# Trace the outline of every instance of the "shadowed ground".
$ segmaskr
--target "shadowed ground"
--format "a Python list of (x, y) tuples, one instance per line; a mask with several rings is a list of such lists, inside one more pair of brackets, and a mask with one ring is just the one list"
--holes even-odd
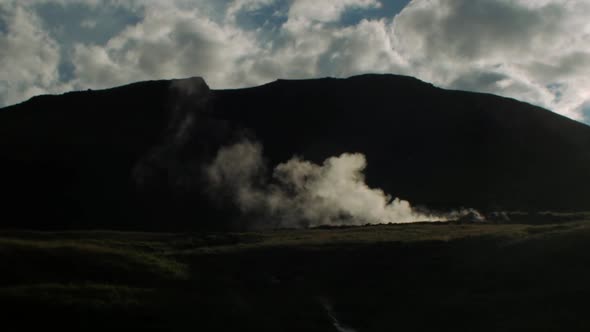
[(536, 226), (516, 224), (502, 225), (421, 224), (251, 233), (206, 233), (164, 234), (109, 232), (54, 232), (0, 231), (0, 261), (3, 265), (0, 277), (0, 298), (4, 324), (21, 330), (57, 328), (61, 330), (125, 330), (280, 331), (337, 331), (336, 326), (357, 331), (422, 330), (477, 331), (588, 331), (587, 302), (590, 291), (587, 281), (590, 276), (590, 221), (580, 220), (565, 223)]

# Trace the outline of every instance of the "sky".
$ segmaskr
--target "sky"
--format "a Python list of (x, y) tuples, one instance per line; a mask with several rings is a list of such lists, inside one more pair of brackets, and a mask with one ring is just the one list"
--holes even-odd
[(202, 76), (211, 87), (216, 89), (255, 86), (279, 79), (295, 79), (325, 77), (346, 77), (366, 73), (389, 73), (409, 75), (445, 88), (492, 93), (532, 103), (579, 121), (590, 122), (590, 1), (584, 0), (160, 0), (0, 0), (0, 107), (23, 101), (35, 95), (80, 90), (106, 88), (138, 81)]

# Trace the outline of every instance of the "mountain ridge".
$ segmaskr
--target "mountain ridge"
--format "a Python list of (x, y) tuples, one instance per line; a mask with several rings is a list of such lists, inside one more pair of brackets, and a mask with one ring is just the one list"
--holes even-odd
[(212, 160), (220, 147), (238, 142), (246, 137), (262, 144), (265, 157), (272, 166), (298, 156), (319, 164), (327, 158), (347, 152), (364, 153), (367, 158), (366, 181), (371, 186), (429, 209), (444, 210), (466, 207), (487, 211), (502, 210), (586, 210), (590, 201), (590, 190), (582, 184), (590, 180), (590, 155), (585, 148), (590, 142), (590, 127), (533, 105), (494, 95), (442, 89), (408, 76), (369, 73), (345, 79), (279, 80), (260, 86), (241, 89), (211, 90), (202, 78), (139, 82), (109, 89), (72, 92), (61, 95), (41, 96), (0, 110), (0, 145), (3, 151), (0, 169), (8, 210), (20, 211), (22, 219), (2, 222), (5, 227), (165, 229), (233, 228), (239, 211), (212, 202), (201, 173), (203, 165)]

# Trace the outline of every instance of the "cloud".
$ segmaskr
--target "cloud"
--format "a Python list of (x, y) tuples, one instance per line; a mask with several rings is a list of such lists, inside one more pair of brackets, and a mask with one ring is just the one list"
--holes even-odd
[[(589, 82), (587, 78), (590, 68), (587, 61), (589, 53), (590, 24), (586, 18), (590, 13), (590, 5), (585, 1), (571, 0), (546, 0), (540, 1), (502, 0), (496, 1), (474, 0), (456, 0), (450, 1), (433, 0), (429, 1), (413, 1), (394, 19), (393, 28), (396, 49), (410, 62), (406, 72), (446, 87), (488, 92), (516, 98), (546, 107), (573, 118), (581, 119), (582, 114), (577, 110), (588, 97)], [(561, 85), (560, 98), (550, 86)]]
[(202, 15), (198, 9), (184, 10), (173, 7), (165, 7), (153, 8), (146, 8), (144, 19), (139, 24), (128, 27), (104, 46), (78, 43), (75, 47), (73, 56), (78, 86), (106, 87), (137, 80), (183, 77), (195, 75), (204, 76), (211, 85), (231, 85), (233, 73), (240, 64), (240, 58), (251, 52), (253, 36), (249, 36), (248, 32), (242, 31), (231, 26), (223, 26)]
[(320, 1), (312, 0), (295, 0), (289, 10), (289, 20), (299, 20), (325, 22), (334, 22), (339, 20), (344, 12), (351, 9), (359, 9), (376, 8), (381, 7), (381, 3), (376, 0), (324, 0)]
[[(381, 11), (381, 17), (374, 12), (388, 6), (377, 0), (215, 0), (126, 1), (110, 0), (92, 0), (90, 6), (120, 8), (139, 18), (128, 22), (117, 31), (108, 33), (108, 40), (77, 40), (69, 51), (60, 53), (61, 41), (43, 32), (34, 3), (57, 3), (65, 7), (84, 2), (79, 0), (9, 2), (8, 11), (20, 8), (21, 14), (2, 15), (4, 25), (13, 27), (18, 23), (26, 28), (0, 29), (1, 41), (12, 48), (3, 57), (2, 68), (24, 68), (23, 75), (12, 70), (1, 83), (0, 102), (5, 104), (24, 99), (34, 93), (62, 91), (71, 88), (102, 88), (139, 80), (195, 76), (203, 76), (213, 88), (235, 88), (257, 85), (280, 78), (344, 77), (368, 72), (395, 73), (414, 76), (442, 87), (494, 93), (537, 104), (578, 120), (583, 120), (585, 107), (590, 98), (590, 3), (584, 0), (413, 0), (399, 14)], [(60, 55), (73, 73), (62, 78), (55, 74)], [(352, 12), (361, 16), (363, 12), (371, 13), (369, 18), (350, 21), (343, 17)], [(98, 20), (95, 29), (79, 29), (98, 33), (104, 28)], [(244, 20), (245, 15), (257, 18)], [(76, 20), (78, 29), (83, 20)]]
[(3, 23), (4, 29), (0, 30), (0, 67), (2, 74), (0, 78), (0, 106), (18, 102), (37, 94), (58, 91), (69, 87), (59, 82), (58, 66), (60, 59), (60, 53), (59, 44), (45, 32), (38, 17), (26, 8), (12, 3), (7, 3), (0, 8), (0, 19)]

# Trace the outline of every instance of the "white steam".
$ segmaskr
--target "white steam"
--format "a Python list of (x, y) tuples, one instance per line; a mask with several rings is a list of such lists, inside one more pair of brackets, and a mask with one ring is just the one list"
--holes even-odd
[(268, 174), (260, 144), (246, 141), (220, 149), (215, 159), (205, 170), (211, 185), (212, 193), (216, 195), (229, 194), (244, 215), (252, 215), (275, 227), (310, 227), (324, 225), (354, 225), (446, 221), (449, 217), (421, 213), (414, 210), (407, 201), (392, 198), (381, 190), (371, 188), (365, 183), (363, 172), (367, 164), (365, 155), (357, 153), (347, 153), (326, 159), (321, 166), (295, 157), (273, 169), (272, 175)]

